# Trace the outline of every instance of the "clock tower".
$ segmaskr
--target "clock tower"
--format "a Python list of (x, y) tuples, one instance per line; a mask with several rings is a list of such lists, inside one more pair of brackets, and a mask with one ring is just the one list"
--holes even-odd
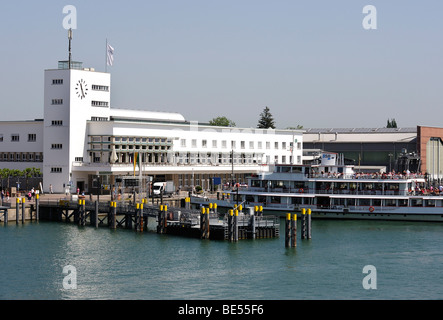
[(91, 162), (87, 149), (88, 142), (87, 121), (109, 121), (110, 97), (110, 73), (97, 72), (92, 68), (83, 68), (82, 62), (70, 61), (59, 61), (58, 69), (45, 70), (44, 89), (44, 157), (43, 161), (44, 189), (47, 193), (51, 184), (54, 192), (65, 192), (70, 185), (75, 189), (80, 185), (87, 183), (87, 176), (83, 177), (80, 173), (73, 173), (72, 166), (80, 162)]

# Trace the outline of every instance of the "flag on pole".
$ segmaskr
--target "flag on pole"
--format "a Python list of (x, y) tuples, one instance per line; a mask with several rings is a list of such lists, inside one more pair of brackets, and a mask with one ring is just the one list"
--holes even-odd
[(137, 163), (140, 169), (140, 165), (139, 154), (138, 152), (135, 153), (134, 154), (133, 168), (134, 172), (133, 170), (133, 174), (135, 177), (135, 171)]
[(112, 66), (113, 64), (114, 49), (111, 45), (107, 44), (107, 64), (108, 66)]

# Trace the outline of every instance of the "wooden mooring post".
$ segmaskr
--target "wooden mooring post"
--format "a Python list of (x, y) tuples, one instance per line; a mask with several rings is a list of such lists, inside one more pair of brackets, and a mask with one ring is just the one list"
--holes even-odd
[(83, 199), (79, 199), (78, 202), (79, 206), (78, 207), (78, 213), (79, 211), (78, 218), (78, 225), (81, 226), (85, 226), (86, 224), (86, 215), (85, 204), (85, 200)]
[(117, 204), (115, 201), (111, 201), (110, 204), (110, 211), (108, 215), (108, 224), (111, 229), (116, 229), (116, 224), (117, 226), (116, 219)]
[(136, 231), (139, 232), (143, 232), (144, 228), (143, 213), (143, 202), (141, 203), (137, 203), (136, 206)]
[(306, 216), (306, 210), (307, 209), (303, 208), (301, 210), (302, 217), (301, 226), (301, 239), (306, 239), (307, 235)]
[(96, 199), (95, 204), (94, 217), (93, 221), (95, 228), (98, 228), (99, 220), (98, 218), (99, 214), (99, 203)]
[(158, 213), (158, 218), (157, 233), (163, 234), (166, 233), (167, 220), (166, 219), (167, 206), (165, 205), (160, 205), (160, 209)]
[(21, 219), (23, 225), (25, 221), (25, 197), (23, 197), (22, 200), (22, 205), (21, 209), (22, 213)]
[(312, 225), (311, 220), (311, 209), (307, 209), (307, 239), (311, 239), (311, 229)]
[(236, 209), (234, 210), (233, 223), (233, 240), (234, 242), (238, 242), (239, 238), (238, 231), (238, 213), (239, 213), (238, 209)]
[(285, 247), (296, 247), (297, 227), (297, 215), (295, 214), (294, 213), (291, 220), (291, 214), (287, 213), (286, 217), (285, 230)]
[[(35, 203), (36, 209), (35, 207), (36, 217), (36, 221), (39, 221), (39, 195), (38, 192), (35, 196)], [(31, 214), (31, 220), (32, 218), (32, 212)]]
[(18, 196), (16, 199), (16, 224), (19, 224), (19, 220), (20, 208), (20, 199)]
[(201, 239), (209, 239), (210, 232), (209, 231), (209, 218), (210, 208), (206, 208), (202, 207), (201, 209), (200, 218), (200, 225)]

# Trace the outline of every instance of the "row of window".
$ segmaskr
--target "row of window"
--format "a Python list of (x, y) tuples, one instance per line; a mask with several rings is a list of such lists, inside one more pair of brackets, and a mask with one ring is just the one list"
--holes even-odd
[(109, 103), (105, 101), (91, 101), (91, 106), (96, 107), (108, 107)]
[[(11, 142), (19, 142), (20, 140), (20, 135), (18, 134), (11, 134)], [(28, 142), (36, 142), (36, 134), (28, 134)], [(2, 142), (4, 141), (4, 137), (3, 134), (0, 134), (0, 142)]]
[[(92, 90), (99, 91), (104, 91), (108, 92), (109, 90), (109, 86), (97, 85), (92, 85)], [(53, 85), (62, 85), (63, 83), (63, 79), (53, 79), (52, 82)]]
[[(293, 147), (292, 143), (287, 144), (286, 142), (274, 142), (274, 149), (279, 149), (280, 145), (282, 150), (286, 150), (289, 145), (289, 149)], [(263, 141), (249, 141), (248, 145), (249, 149), (255, 149), (255, 143), (257, 143), (257, 149), (263, 149)], [(187, 147), (187, 139), (180, 139), (180, 147)], [(197, 139), (191, 139), (191, 147), (196, 148), (197, 146)], [(204, 139), (201, 143), (202, 148), (208, 148), (208, 141)], [(237, 141), (231, 140), (230, 148), (235, 149), (237, 146)], [(246, 149), (246, 145), (247, 145), (246, 141), (240, 141), (240, 149)], [(218, 148), (218, 140), (212, 140), (212, 148)], [(222, 139), (221, 144), (221, 148), (227, 148), (227, 141)], [(265, 142), (266, 149), (271, 149), (271, 142)], [(296, 147), (297, 150), (301, 150), (301, 142), (297, 142)]]
[[(91, 101), (91, 106), (96, 107), (108, 107), (109, 103), (110, 102), (104, 101)], [(52, 99), (51, 102), (52, 105), (63, 105), (63, 99)]]
[(18, 161), (35, 162), (39, 162), (43, 161), (43, 154), (39, 152), (35, 153), (31, 152), (0, 152), (0, 161), (16, 162)]

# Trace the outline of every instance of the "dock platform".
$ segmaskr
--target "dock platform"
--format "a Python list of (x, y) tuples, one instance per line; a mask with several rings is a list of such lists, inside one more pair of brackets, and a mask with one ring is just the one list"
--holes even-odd
[[(236, 241), (246, 239), (258, 239), (279, 237), (279, 228), (280, 224), (279, 217), (271, 216), (264, 216), (258, 212), (242, 212), (241, 208), (224, 213), (217, 212), (216, 206), (203, 207), (199, 210), (191, 209), (188, 197), (185, 202), (185, 207), (169, 207), (165, 205), (149, 205), (144, 202), (132, 204), (124, 201), (119, 202), (111, 201), (104, 202), (80, 200), (76, 201), (64, 200), (53, 200), (39, 201), (38, 206), (40, 220), (47, 221), (72, 222), (81, 226), (108, 227), (112, 229), (122, 228), (135, 230), (141, 232), (154, 230), (158, 233), (206, 239)], [(156, 225), (148, 227), (148, 221), (155, 221)]]

